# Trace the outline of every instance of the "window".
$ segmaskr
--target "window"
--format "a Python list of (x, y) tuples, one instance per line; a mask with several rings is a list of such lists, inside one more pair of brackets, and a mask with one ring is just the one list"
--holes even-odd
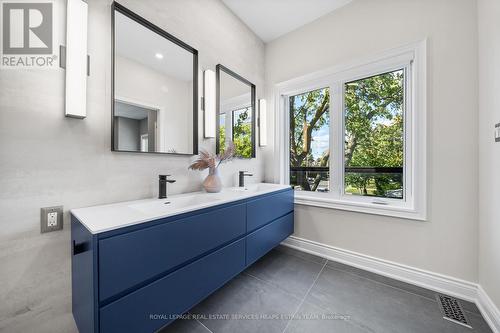
[(219, 120), (219, 132), (218, 134), (219, 136), (220, 148), (219, 147), (221, 155), (224, 151), (226, 146), (226, 128), (225, 130), (226, 124), (226, 113), (220, 113)]
[(345, 194), (390, 198), (403, 199), (404, 191), (403, 167), (404, 163), (404, 128), (403, 124), (404, 112), (405, 78), (404, 69), (398, 70), (353, 81), (344, 84), (344, 113), (345, 133), (344, 156), (345, 160), (344, 189)]
[(235, 110), (232, 113), (232, 139), (234, 143), (236, 155), (245, 158), (251, 158), (252, 154), (252, 131), (251, 106)]
[(373, 59), (356, 66), (352, 64), (294, 79), (278, 85), (276, 98), (281, 101), (278, 121), (281, 125), (278, 140), (286, 149), (280, 152), (279, 158), (282, 163), (280, 174), (281, 182), (290, 184), (295, 190), (296, 203), (422, 220), (426, 218), (426, 207), (425, 203), (426, 179), (425, 133), (426, 121), (425, 96), (425, 42), (390, 51), (378, 59)]
[(322, 88), (289, 97), (290, 115), (290, 183), (296, 190), (328, 192), (329, 188), (329, 165), (330, 155), (329, 136), (330, 115), (329, 111), (330, 99), (329, 88)]

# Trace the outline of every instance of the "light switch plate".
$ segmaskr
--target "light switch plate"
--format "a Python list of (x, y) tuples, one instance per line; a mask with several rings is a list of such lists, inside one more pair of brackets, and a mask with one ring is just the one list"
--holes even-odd
[(497, 123), (495, 126), (495, 142), (500, 142), (500, 123)]
[(63, 229), (63, 206), (54, 206), (52, 207), (47, 207), (41, 208), (41, 233), (44, 233), (52, 231), (59, 230)]

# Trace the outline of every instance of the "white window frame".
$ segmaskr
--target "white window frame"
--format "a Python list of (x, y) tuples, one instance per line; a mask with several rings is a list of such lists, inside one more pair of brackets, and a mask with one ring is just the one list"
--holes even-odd
[[(275, 136), (276, 163), (280, 166), (274, 180), (282, 184), (288, 184), (290, 168), (289, 157), (289, 97), (313, 90), (329, 87), (330, 95), (330, 191), (326, 193), (320, 192), (295, 191), (295, 204), (329, 208), (418, 220), (427, 220), (426, 190), (427, 192), (426, 130), (427, 114), (426, 99), (426, 40), (386, 51), (377, 55), (354, 61), (277, 84), (274, 88), (273, 95), (277, 128)], [(349, 195), (344, 193), (344, 112), (343, 107), (344, 83), (400, 69), (405, 69), (405, 102), (404, 115), (405, 137), (404, 153), (405, 161), (403, 174), (404, 180), (404, 199), (378, 198), (365, 196)]]
[(225, 131), (226, 145), (232, 141), (233, 131), (233, 112), (240, 109), (251, 107), (248, 103), (249, 99), (251, 99), (251, 93), (247, 93), (242, 95), (236, 96), (225, 100), (221, 105), (221, 109), (220, 114), (226, 114), (225, 125)]

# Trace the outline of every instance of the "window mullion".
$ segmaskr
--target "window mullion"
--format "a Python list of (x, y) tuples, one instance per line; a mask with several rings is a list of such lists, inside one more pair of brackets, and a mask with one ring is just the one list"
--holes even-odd
[(405, 201), (412, 203), (413, 201), (413, 190), (414, 186), (413, 179), (413, 173), (414, 165), (413, 152), (414, 134), (413, 127), (414, 123), (413, 118), (413, 107), (412, 102), (413, 86), (412, 81), (413, 77), (412, 72), (412, 63), (410, 62), (404, 69), (405, 76), (404, 117), (404, 131), (405, 135), (404, 150), (404, 180), (406, 184), (405, 189)]
[(335, 81), (330, 85), (331, 97), (331, 106), (332, 104), (331, 112), (330, 135), (330, 154), (331, 158), (330, 169), (330, 183), (331, 193), (334, 198), (339, 199), (342, 193), (343, 163), (343, 110), (342, 112), (343, 104), (342, 99), (343, 101), (342, 83), (339, 81)]
[(283, 94), (280, 104), (283, 110), (282, 116), (283, 116), (285, 126), (284, 126), (283, 130), (285, 135), (281, 137), (282, 141), (280, 143), (283, 148), (283, 152), (280, 157), (284, 160), (285, 167), (282, 173), (283, 178), (281, 182), (286, 184), (290, 184), (290, 124), (290, 108), (289, 97)]

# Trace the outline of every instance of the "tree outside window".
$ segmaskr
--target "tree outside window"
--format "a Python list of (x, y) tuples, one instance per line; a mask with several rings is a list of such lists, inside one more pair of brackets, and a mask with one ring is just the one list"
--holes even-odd
[(218, 132), (220, 145), (219, 150), (221, 155), (222, 153), (223, 155), (226, 145), (226, 132), (225, 127), (226, 117), (226, 113), (221, 113), (219, 116), (219, 134)]
[(251, 158), (252, 154), (252, 126), (251, 111), (251, 107), (247, 107), (240, 109), (232, 111), (232, 134), (233, 142), (235, 146), (235, 151), (237, 156), (244, 158)]
[(345, 144), (344, 148), (345, 164), (345, 190), (347, 194), (395, 198), (403, 198), (404, 129), (403, 120), (404, 96), (404, 70), (399, 70), (378, 75), (346, 83), (344, 89), (345, 107), (344, 111), (345, 123)]
[(328, 169), (330, 156), (329, 137), (330, 113), (329, 115), (330, 95), (328, 87), (289, 97), (290, 113), (290, 183), (295, 189), (309, 191), (328, 191), (329, 187), (329, 173)]
[[(344, 121), (345, 131), (344, 154), (344, 193), (352, 195), (374, 196), (403, 199), (404, 125), (404, 93), (405, 84), (404, 69), (344, 83)], [(330, 179), (329, 170), (330, 155), (332, 151), (330, 147), (330, 93), (329, 88), (322, 88), (289, 97), (290, 125), (290, 184), (296, 189), (308, 191), (328, 191)]]

